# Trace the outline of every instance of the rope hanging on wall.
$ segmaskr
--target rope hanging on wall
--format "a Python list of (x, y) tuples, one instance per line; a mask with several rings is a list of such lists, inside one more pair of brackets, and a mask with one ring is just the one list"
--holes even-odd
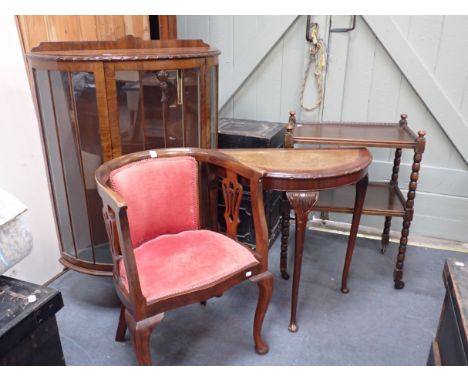
[[(323, 82), (324, 70), (326, 66), (326, 51), (323, 39), (319, 38), (318, 37), (319, 28), (317, 23), (312, 24), (312, 26), (309, 30), (309, 19), (308, 18), (307, 32), (307, 36), (306, 38), (310, 45), (309, 50), (308, 62), (305, 71), (302, 85), (300, 102), (303, 109), (307, 111), (313, 111), (319, 108), (323, 102), (324, 92), (324, 86)], [(314, 106), (306, 106), (304, 102), (304, 97), (305, 87), (307, 83), (312, 63), (314, 63), (314, 69), (315, 81), (318, 98)], [(310, 30), (310, 39), (309, 36), (309, 32)]]

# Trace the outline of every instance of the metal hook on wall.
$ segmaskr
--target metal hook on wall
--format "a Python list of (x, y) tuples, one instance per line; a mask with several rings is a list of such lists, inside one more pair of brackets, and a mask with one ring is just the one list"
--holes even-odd
[(349, 28), (336, 28), (332, 29), (331, 27), (332, 23), (332, 16), (330, 16), (330, 28), (329, 32), (332, 33), (342, 33), (349, 32), (355, 29), (356, 23), (356, 15), (353, 15), (352, 24), (353, 25)]
[(313, 28), (317, 28), (318, 24), (317, 23), (313, 23), (311, 27), (311, 17), (309, 14), (307, 17), (306, 34), (306, 40), (309, 42), (313, 42), (315, 43), (315, 41), (313, 41), (313, 39), (311, 35), (311, 29)]

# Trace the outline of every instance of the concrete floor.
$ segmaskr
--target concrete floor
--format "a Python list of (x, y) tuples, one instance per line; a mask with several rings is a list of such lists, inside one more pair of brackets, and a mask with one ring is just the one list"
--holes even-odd
[[(435, 335), (445, 289), (442, 280), (443, 263), (446, 258), (453, 257), (468, 260), (468, 254), (408, 246), (404, 278), (407, 286), (402, 290), (393, 289), (392, 273), (398, 245), (391, 243), (385, 255), (381, 255), (378, 241), (358, 238), (348, 283), (351, 292), (347, 295), (340, 293), (339, 287), (347, 240), (346, 236), (308, 230), (306, 237), (298, 310), (299, 331), (291, 334), (287, 329), (289, 319), (291, 282), (279, 278), (279, 239), (270, 250), (270, 268), (275, 276), (275, 288), (269, 310), (265, 319), (263, 334), (270, 346), (270, 353), (261, 357), (253, 350), (252, 326), (257, 296), (257, 287), (248, 282), (239, 285), (220, 298), (210, 300), (205, 308), (197, 304), (166, 313), (165, 320), (154, 331), (151, 342), (154, 365), (425, 365), (430, 345)], [(70, 271), (49, 285), (62, 291), (65, 307), (56, 315), (67, 365), (134, 365), (136, 362), (130, 341), (119, 343), (113, 341), (119, 313), (119, 302), (110, 278), (94, 277)], [(293, 248), (293, 236), (290, 241), (290, 254)]]

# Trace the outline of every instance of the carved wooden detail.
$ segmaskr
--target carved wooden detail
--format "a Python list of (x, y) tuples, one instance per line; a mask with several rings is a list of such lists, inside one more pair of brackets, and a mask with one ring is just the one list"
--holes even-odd
[(114, 211), (109, 207), (105, 205), (102, 211), (106, 229), (109, 239), (110, 253), (111, 251), (114, 267), (115, 267), (122, 258), (119, 240), (115, 215)]
[(243, 189), (242, 185), (238, 182), (236, 174), (231, 171), (227, 171), (227, 175), (222, 181), (222, 188), (225, 205), (225, 211), (224, 216), (226, 224), (226, 235), (232, 239), (237, 240), (237, 227), (240, 221), (239, 216), (239, 210), (240, 204), (242, 199)]
[(319, 192), (311, 192), (309, 191), (305, 192), (299, 191), (301, 192), (288, 192), (286, 193), (288, 200), (293, 208), (295, 212), (296, 216), (296, 224), (304, 223), (303, 218), (307, 219), (308, 214), (312, 211), (314, 206), (317, 201), (319, 196)]

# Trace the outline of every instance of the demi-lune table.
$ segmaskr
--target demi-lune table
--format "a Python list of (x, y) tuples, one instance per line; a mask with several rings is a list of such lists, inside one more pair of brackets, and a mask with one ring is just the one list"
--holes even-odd
[[(308, 216), (318, 199), (320, 190), (335, 188), (355, 184), (356, 188), (354, 211), (343, 271), (341, 289), (343, 293), (349, 292), (347, 285), (347, 277), (351, 262), (368, 182), (367, 169), (372, 160), (372, 156), (366, 148), (336, 148), (302, 149), (226, 149), (221, 151), (248, 166), (262, 170), (264, 174), (262, 181), (263, 189), (285, 191), (288, 200), (295, 212), (296, 222), (295, 250), (290, 322), (289, 330), (295, 333), (298, 329), (296, 316), (301, 269), (305, 232)], [(286, 259), (283, 255), (281, 262), (281, 269), (282, 273), (286, 271)]]

